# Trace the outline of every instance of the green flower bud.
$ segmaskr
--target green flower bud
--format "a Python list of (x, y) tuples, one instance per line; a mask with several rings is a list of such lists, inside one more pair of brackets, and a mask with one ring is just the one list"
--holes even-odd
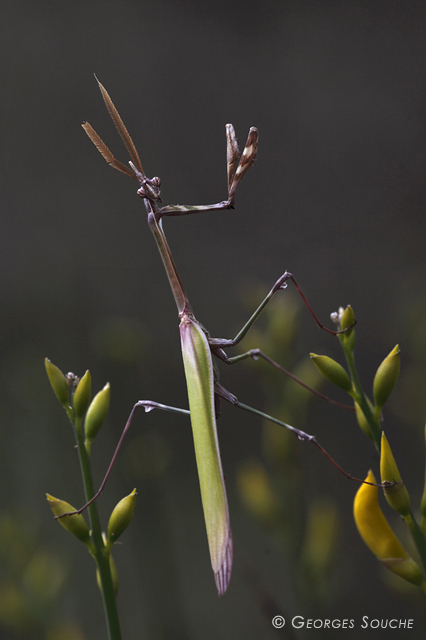
[(381, 409), (384, 405), (392, 390), (398, 378), (400, 367), (400, 352), (399, 347), (397, 344), (395, 347), (383, 361), (380, 365), (376, 373), (373, 384), (373, 395), (376, 408)]
[(102, 390), (95, 395), (87, 411), (84, 426), (86, 441), (90, 442), (94, 439), (103, 423), (108, 412), (110, 400), (110, 386), (108, 382)]
[[(84, 517), (80, 514), (74, 514), (76, 515), (65, 516), (57, 520), (61, 526), (74, 535), (80, 540), (87, 545), (90, 543), (90, 532)], [(56, 517), (75, 511), (74, 507), (65, 501), (58, 499), (48, 494), (46, 494), (47, 499), (53, 513)]]
[(91, 394), (91, 375), (89, 370), (87, 370), (83, 377), (79, 381), (73, 396), (73, 406), (75, 413), (78, 418), (82, 418), (88, 407), (90, 402)]
[(390, 506), (403, 516), (407, 516), (410, 512), (410, 499), (406, 488), (402, 480), (394, 458), (388, 442), (384, 433), (382, 432), (380, 465), (381, 477), (382, 483), (387, 482), (394, 482), (395, 484), (384, 488), (384, 494)]
[(67, 409), (69, 408), (69, 387), (65, 376), (59, 368), (55, 365), (47, 358), (45, 358), (45, 366), (48, 377), (52, 388), (56, 396), (61, 404)]
[(340, 330), (348, 329), (344, 333), (339, 335), (340, 340), (344, 342), (348, 346), (351, 351), (353, 351), (355, 346), (355, 335), (354, 326), (356, 322), (354, 312), (351, 306), (349, 304), (341, 315), (340, 318)]
[(108, 530), (107, 538), (109, 544), (115, 543), (128, 526), (133, 518), (137, 495), (136, 488), (130, 494), (121, 500), (119, 502), (114, 509), (111, 514), (108, 525)]
[(383, 559), (381, 560), (382, 564), (405, 580), (418, 586), (424, 586), (424, 580), (420, 569), (417, 563), (410, 557), (408, 558), (395, 558)]
[(351, 394), (352, 390), (352, 385), (350, 377), (342, 366), (331, 358), (323, 355), (318, 355), (311, 353), (310, 356), (320, 373), (330, 382), (336, 386)]
[(351, 306), (352, 305), (348, 305), (342, 314), (340, 320), (340, 330), (347, 330), (346, 336), (350, 335), (351, 329), (348, 328), (353, 326), (355, 323), (355, 317), (354, 312)]
[[(361, 408), (358, 403), (354, 400), (355, 413), (357, 421), (360, 427), (364, 434), (368, 437), (374, 442), (374, 438), (373, 438), (370, 426)], [(374, 415), (374, 408), (371, 402), (367, 397), (367, 402), (371, 409), (372, 414)]]

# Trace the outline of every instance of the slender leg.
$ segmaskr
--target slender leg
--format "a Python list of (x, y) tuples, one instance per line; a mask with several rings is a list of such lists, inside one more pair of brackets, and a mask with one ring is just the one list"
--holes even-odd
[(169, 216), (173, 216), (186, 215), (195, 213), (200, 212), (206, 212), (216, 210), (220, 210), (233, 208), (233, 207), (229, 200), (228, 200), (213, 204), (201, 205), (168, 205), (161, 208), (158, 212), (158, 217)]
[(262, 311), (277, 291), (287, 288), (287, 280), (292, 281), (307, 307), (316, 322), (318, 327), (333, 335), (337, 335), (348, 330), (334, 331), (326, 327), (321, 323), (311, 307), (293, 275), (286, 271), (277, 281), (246, 323), (238, 333), (234, 339), (208, 338), (209, 344), (214, 355), (227, 364), (232, 364), (249, 357), (255, 360), (261, 358), (279, 370), (315, 395), (330, 403), (352, 411), (355, 409), (352, 406), (341, 403), (332, 399), (306, 384), (296, 376), (287, 370), (259, 349), (252, 349), (240, 355), (229, 357), (223, 349), (237, 345), (243, 339)]
[[(193, 213), (234, 208), (235, 193), (238, 185), (242, 179), (254, 162), (257, 154), (258, 140), (258, 130), (254, 127), (250, 128), (248, 136), (243, 152), (239, 159), (239, 151), (234, 129), (232, 124), (226, 125), (227, 145), (228, 196), (228, 200), (217, 203), (208, 205), (170, 205), (162, 207), (157, 213), (160, 218), (165, 215), (169, 216), (184, 215)], [(121, 167), (115, 167), (121, 170)]]
[(98, 490), (90, 500), (78, 510), (60, 515), (55, 518), (56, 519), (71, 515), (80, 514), (93, 502), (102, 494), (117, 457), (122, 445), (124, 438), (130, 427), (136, 410), (140, 407), (144, 408), (145, 412), (149, 412), (156, 409), (188, 415), (190, 414), (189, 410), (179, 408), (161, 404), (153, 401), (146, 401), (142, 400), (137, 402), (134, 406), (130, 414), (119, 440), (114, 453), (103, 480)]
[(343, 330), (337, 331), (330, 329), (323, 324), (313, 310), (306, 297), (302, 291), (294, 276), (286, 270), (275, 283), (267, 295), (246, 323), (238, 333), (234, 339), (209, 338), (209, 343), (211, 347), (225, 348), (234, 346), (240, 342), (245, 336), (257, 318), (276, 292), (287, 288), (287, 281), (291, 281), (304, 302), (319, 328), (334, 336), (348, 331), (351, 327)]
[(340, 472), (348, 479), (353, 480), (359, 483), (364, 484), (364, 483), (383, 488), (390, 485), (387, 483), (379, 484), (367, 482), (346, 472), (322, 446), (317, 440), (315, 436), (309, 434), (265, 413), (250, 406), (240, 402), (236, 396), (226, 390), (219, 384), (215, 382), (215, 392), (227, 401), (243, 410), (254, 414), (285, 428), (293, 433), (301, 441), (306, 441), (315, 445), (320, 451), (336, 468)]
[[(365, 480), (356, 477), (346, 472), (332, 457), (322, 446), (317, 440), (316, 437), (306, 433), (294, 427), (247, 405), (237, 402), (236, 406), (244, 410), (260, 416), (267, 420), (284, 427), (294, 433), (294, 434), (299, 440), (313, 443), (321, 452), (336, 468), (340, 472), (348, 479), (353, 480), (361, 484), (365, 483)], [(376, 486), (382, 487), (385, 485), (372, 483), (366, 483)]]
[[(216, 382), (215, 385), (215, 394), (241, 409), (252, 413), (270, 421), (289, 430), (296, 435), (297, 438), (302, 441), (312, 442), (323, 454), (346, 478), (354, 480), (360, 483), (364, 483), (365, 481), (355, 477), (345, 471), (328, 453), (316, 439), (315, 437), (248, 405), (240, 402), (237, 397)], [(56, 519), (73, 515), (80, 514), (103, 493), (106, 484), (116, 460), (124, 439), (131, 425), (136, 409), (143, 407), (146, 413), (156, 409), (187, 415), (190, 415), (189, 410), (170, 406), (158, 403), (154, 401), (146, 401), (142, 400), (137, 402), (133, 407), (119, 440), (105, 475), (98, 490), (90, 500), (78, 510), (56, 516)], [(381, 484), (367, 483), (380, 487), (389, 486), (389, 483)]]
[(321, 399), (331, 404), (352, 411), (356, 411), (353, 406), (334, 400), (302, 381), (302, 380), (286, 369), (264, 353), (260, 349), (256, 348), (236, 356), (227, 358), (228, 359), (223, 361), (229, 364), (233, 364), (247, 358), (251, 358), (256, 361), (260, 358), (264, 360), (271, 365), (283, 373), (292, 380), (312, 393)]

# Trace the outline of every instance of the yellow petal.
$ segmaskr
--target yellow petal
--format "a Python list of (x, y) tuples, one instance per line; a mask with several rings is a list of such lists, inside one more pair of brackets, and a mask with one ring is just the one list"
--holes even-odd
[[(361, 536), (365, 543), (377, 558), (381, 559), (398, 558), (407, 558), (409, 557), (391, 528), (380, 507), (378, 501), (378, 488), (368, 484), (362, 484), (355, 497), (354, 504), (354, 517), (356, 525)], [(370, 482), (376, 482), (374, 475), (370, 470), (365, 481)]]

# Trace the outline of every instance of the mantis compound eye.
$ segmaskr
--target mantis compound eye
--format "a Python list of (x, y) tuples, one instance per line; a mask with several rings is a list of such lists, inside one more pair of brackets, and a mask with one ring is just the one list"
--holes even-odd
[(147, 197), (147, 193), (144, 187), (142, 185), (137, 191), (137, 193), (140, 197), (145, 198)]
[(160, 186), (161, 180), (157, 176), (152, 179), (148, 179), (144, 178), (140, 187), (137, 192), (140, 197), (146, 198), (160, 202), (161, 202), (160, 191)]

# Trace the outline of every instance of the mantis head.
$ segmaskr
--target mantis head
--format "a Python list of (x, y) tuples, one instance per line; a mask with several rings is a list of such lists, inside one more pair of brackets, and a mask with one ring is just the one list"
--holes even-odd
[(129, 164), (134, 172), (136, 177), (140, 183), (141, 187), (137, 190), (137, 194), (141, 197), (156, 201), (161, 202), (161, 179), (156, 176), (151, 179), (147, 178), (143, 173), (136, 168), (132, 161), (129, 161)]

